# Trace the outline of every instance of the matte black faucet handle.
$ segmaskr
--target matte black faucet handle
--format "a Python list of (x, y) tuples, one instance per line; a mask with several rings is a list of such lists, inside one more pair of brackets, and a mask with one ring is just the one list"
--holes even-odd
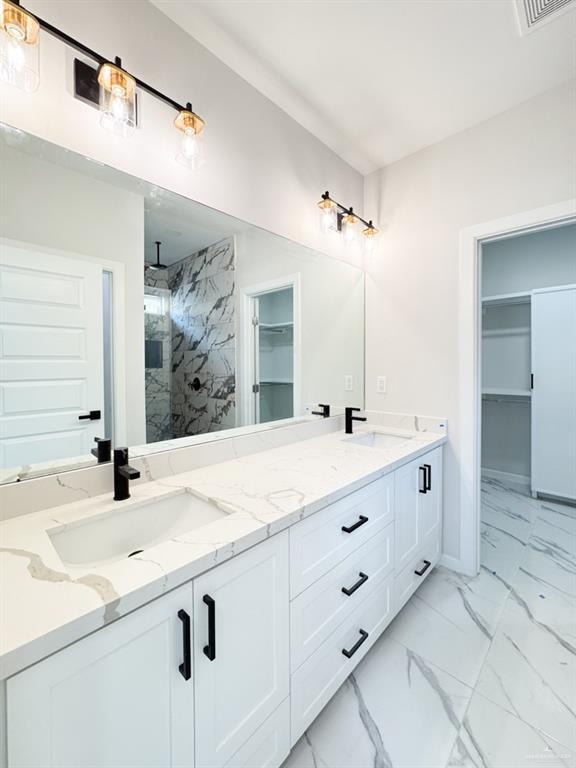
[(96, 448), (91, 449), (91, 453), (96, 457), (99, 463), (103, 463), (110, 462), (111, 458), (111, 440), (106, 438), (101, 438), (97, 437), (93, 439), (97, 446)]
[(316, 415), (321, 416), (324, 418), (326, 418), (330, 417), (330, 405), (326, 404), (317, 404), (319, 405), (319, 408), (323, 409), (320, 411), (312, 411), (312, 415)]

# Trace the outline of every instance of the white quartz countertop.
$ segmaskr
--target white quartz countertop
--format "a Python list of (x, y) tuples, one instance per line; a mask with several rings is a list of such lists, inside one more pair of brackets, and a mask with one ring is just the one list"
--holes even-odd
[[(446, 435), (432, 432), (408, 432), (364, 424), (354, 432), (377, 430), (412, 438), (392, 448), (384, 449), (354, 444), (340, 431), (157, 480), (132, 486), (130, 500), (115, 502), (110, 493), (0, 522), (0, 679), (6, 678), (192, 578), (304, 518), (362, 486), (390, 472), (407, 461), (445, 442)], [(220, 519), (146, 549), (140, 554), (84, 570), (78, 566), (68, 569), (58, 556), (48, 532), (77, 525), (93, 517), (122, 511), (128, 507), (186, 492), (215, 503), (225, 514)]]

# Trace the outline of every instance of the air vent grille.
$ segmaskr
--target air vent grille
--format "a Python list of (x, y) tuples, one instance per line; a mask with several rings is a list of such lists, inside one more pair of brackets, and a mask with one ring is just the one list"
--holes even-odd
[(537, 26), (554, 18), (569, 10), (576, 8), (576, 0), (517, 0), (518, 13), (522, 30), (524, 32), (528, 32)]

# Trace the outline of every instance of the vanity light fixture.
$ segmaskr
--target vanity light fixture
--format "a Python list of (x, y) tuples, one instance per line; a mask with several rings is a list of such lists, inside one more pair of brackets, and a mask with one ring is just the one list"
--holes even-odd
[(203, 163), (204, 159), (202, 137), (205, 125), (204, 121), (192, 110), (192, 104), (188, 102), (185, 109), (181, 109), (174, 122), (176, 129), (182, 133), (181, 145), (180, 150), (176, 158), (178, 162), (192, 168), (197, 168)]
[(37, 89), (39, 82), (38, 48), (40, 30), (48, 33), (94, 62), (98, 66), (93, 68), (84, 61), (76, 58), (74, 65), (75, 95), (88, 103), (99, 107), (101, 114), (101, 124), (118, 135), (128, 137), (137, 126), (137, 89), (144, 91), (168, 105), (178, 113), (175, 122), (176, 128), (183, 133), (182, 146), (178, 157), (189, 167), (198, 167), (202, 156), (201, 136), (204, 132), (205, 122), (193, 111), (190, 103), (182, 105), (123, 69), (121, 61), (118, 57), (112, 62), (61, 30), (40, 18), (32, 15), (20, 5), (19, 0), (0, 0), (0, 79), (29, 92)]
[[(320, 212), (320, 225), (323, 232), (333, 231), (341, 233), (346, 243), (353, 246), (361, 242), (365, 253), (369, 254), (373, 252), (378, 238), (379, 232), (371, 220), (367, 221), (354, 212), (353, 207), (346, 207), (331, 198), (328, 191), (322, 194), (321, 199), (317, 204)], [(361, 230), (361, 223), (365, 228)]]
[(35, 91), (39, 84), (39, 35), (40, 25), (38, 20), (31, 14), (20, 7), (17, 1), (0, 0), (0, 79), (28, 93)]

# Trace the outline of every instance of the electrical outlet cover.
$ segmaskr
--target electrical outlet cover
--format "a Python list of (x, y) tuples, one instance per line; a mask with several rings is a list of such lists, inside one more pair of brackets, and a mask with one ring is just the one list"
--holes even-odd
[(387, 390), (387, 380), (386, 376), (378, 376), (376, 379), (376, 389), (377, 393), (382, 394), (386, 394)]

